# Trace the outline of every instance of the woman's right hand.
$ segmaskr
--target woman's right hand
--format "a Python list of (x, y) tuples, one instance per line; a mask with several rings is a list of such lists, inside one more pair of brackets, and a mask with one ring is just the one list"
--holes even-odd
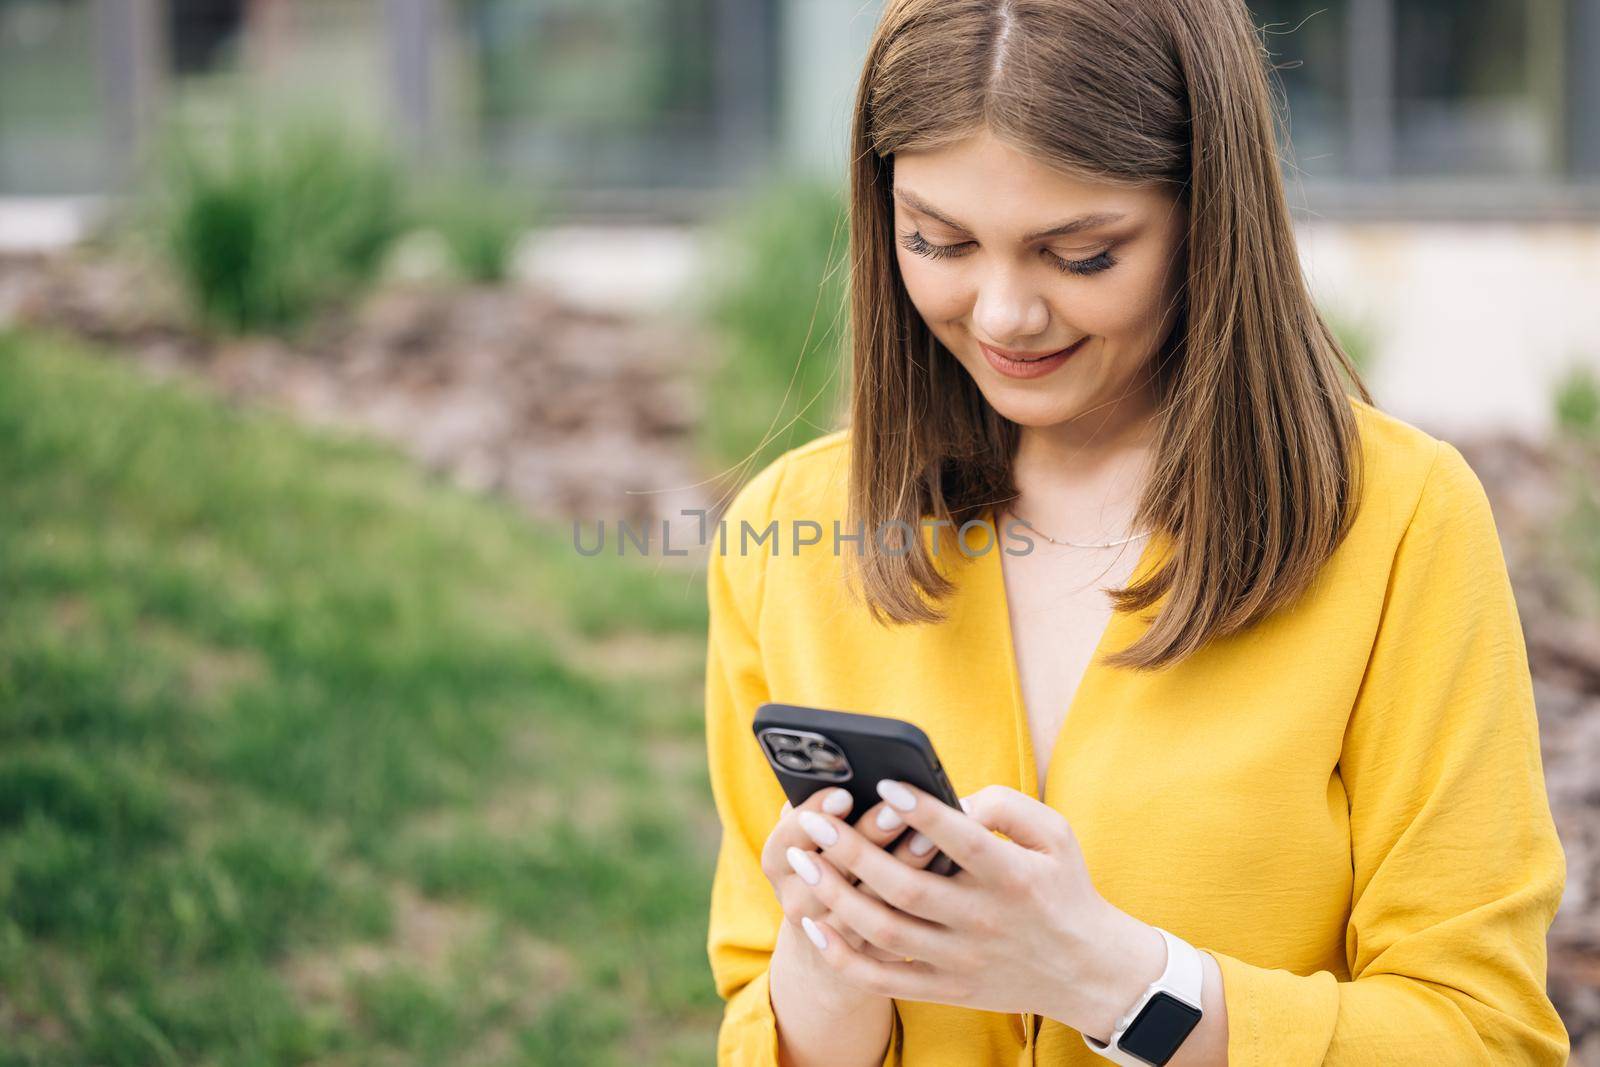
[[(833, 918), (832, 910), (817, 898), (812, 887), (801, 874), (807, 866), (832, 865), (820, 854), (820, 846), (805, 832), (800, 819), (800, 812), (822, 811), (845, 819), (854, 800), (846, 789), (829, 786), (810, 795), (798, 810), (785, 802), (778, 821), (763, 845), (761, 867), (772, 885), (787, 920), (808, 947), (810, 943), (801, 930), (801, 917), (827, 922), (854, 948), (881, 960), (897, 960), (901, 958), (863, 940), (848, 925)], [(915, 868), (925, 868), (938, 852), (932, 848), (920, 857), (910, 848), (914, 834), (904, 834), (905, 824), (894, 809), (881, 800), (852, 825), (864, 838), (881, 847), (904, 835), (890, 853)], [(871, 896), (878, 896), (845, 871), (842, 876)]]

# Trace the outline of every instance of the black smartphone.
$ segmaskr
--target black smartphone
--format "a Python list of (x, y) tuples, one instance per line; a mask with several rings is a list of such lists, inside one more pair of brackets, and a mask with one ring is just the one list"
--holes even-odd
[[(887, 778), (908, 782), (959, 810), (959, 801), (926, 734), (915, 725), (896, 718), (777, 703), (759, 705), (752, 724), (756, 738), (792, 806), (797, 807), (818, 790), (834, 786), (849, 790), (854, 804), (844, 820), (853, 824), (862, 813), (882, 801), (875, 788), (879, 780)], [(940, 874), (953, 874), (960, 868), (942, 851), (934, 857), (927, 869)], [(893, 848), (899, 836), (884, 847)]]

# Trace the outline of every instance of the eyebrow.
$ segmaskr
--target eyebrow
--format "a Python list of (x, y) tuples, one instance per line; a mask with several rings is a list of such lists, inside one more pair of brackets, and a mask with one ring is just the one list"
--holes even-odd
[[(1029, 242), (1045, 238), (1069, 235), (1121, 220), (1127, 216), (1123, 213), (1105, 212), (1084, 214), (1026, 235), (1024, 240)], [(963, 232), (972, 233), (971, 229), (923, 200), (908, 189), (896, 188), (894, 194), (903, 204)]]

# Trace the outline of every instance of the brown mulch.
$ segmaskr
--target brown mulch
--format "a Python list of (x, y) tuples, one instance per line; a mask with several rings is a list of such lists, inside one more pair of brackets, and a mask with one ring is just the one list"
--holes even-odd
[(382, 288), (358, 304), (319, 317), (293, 343), (273, 337), (213, 338), (183, 326), (179, 299), (157, 270), (107, 256), (69, 254), (0, 257), (0, 320), (63, 330), (113, 347), (154, 372), (201, 379), (231, 399), (275, 407), (335, 429), (370, 433), (397, 444), (424, 465), (467, 488), (506, 495), (534, 515), (548, 518), (648, 522), (658, 538), (662, 521), (694, 530), (682, 509), (706, 507), (713, 493), (694, 457), (693, 431), (700, 414), (696, 372), (715, 348), (682, 321), (648, 321), (572, 307), (546, 293), (527, 287), (398, 285)]
[[(675, 541), (684, 508), (707, 507), (715, 493), (694, 453), (693, 430), (700, 413), (695, 371), (712, 347), (683, 323), (649, 322), (573, 309), (542, 293), (519, 288), (387, 288), (356, 307), (328, 314), (294, 344), (272, 339), (210, 340), (179, 325), (178, 302), (153, 274), (92, 254), (0, 258), (0, 320), (61, 329), (105, 343), (156, 372), (200, 378), (233, 399), (281, 407), (312, 422), (375, 433), (463, 486), (506, 495), (537, 516), (674, 523)], [(1578, 478), (1600, 487), (1600, 449), (1533, 441), (1512, 434), (1452, 439), (1478, 474), (1492, 502), (1516, 593), (1540, 715), (1545, 777), (1568, 862), (1568, 888), (1550, 936), (1549, 988), (1573, 1038), (1573, 1064), (1600, 1066), (1600, 594), (1591, 581), (1575, 580), (1574, 565), (1555, 528)]]
[[(1600, 1067), (1600, 622), (1595, 585), (1574, 576), (1568, 549), (1556, 530), (1570, 505), (1570, 487), (1580, 482), (1600, 488), (1600, 449), (1567, 442), (1550, 446), (1503, 434), (1454, 441), (1483, 483), (1492, 503), (1517, 598), (1539, 713), (1544, 772), (1556, 823), (1568, 860), (1567, 888), (1550, 935), (1549, 990), (1572, 1036), (1572, 1064)], [(1587, 536), (1600, 540), (1600, 529)]]

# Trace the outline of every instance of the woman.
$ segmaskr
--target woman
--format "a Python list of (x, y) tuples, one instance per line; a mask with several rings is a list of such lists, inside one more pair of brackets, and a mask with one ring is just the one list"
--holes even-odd
[[(707, 724), (712, 786), (722, 825), (708, 950), (724, 1010), (721, 1063), (850, 1064), (1562, 1064), (1569, 1040), (1545, 992), (1546, 934), (1565, 885), (1565, 862), (1547, 804), (1525, 648), (1493, 518), (1481, 485), (1455, 448), (1375, 409), (1306, 293), (1283, 195), (1264, 62), (1245, 7), (1235, 0), (903, 0), (887, 5), (857, 89), (852, 170), (853, 388), (849, 427), (787, 452), (737, 493), (710, 557)], [(791, 811), (749, 728), (755, 707), (767, 700), (902, 717), (929, 734), (966, 809), (958, 812), (901, 783), (881, 783), (883, 802), (852, 821), (842, 790), (824, 789)], [(962, 867), (952, 878), (923, 869), (942, 850)]]

